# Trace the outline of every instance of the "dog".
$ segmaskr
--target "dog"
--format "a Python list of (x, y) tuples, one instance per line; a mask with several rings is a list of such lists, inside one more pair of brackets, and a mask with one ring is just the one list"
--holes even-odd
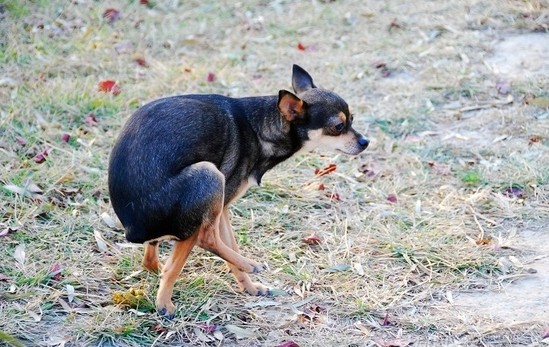
[[(173, 319), (175, 307), (171, 300), (174, 284), (195, 244), (225, 260), (241, 289), (252, 295), (269, 295), (269, 289), (260, 283), (252, 282), (248, 274), (255, 274), (265, 269), (267, 265), (241, 256), (229, 218), (229, 206), (252, 186), (259, 185), (265, 173), (297, 152), (309, 151), (320, 146), (351, 155), (358, 155), (368, 146), (369, 140), (352, 128), (353, 117), (346, 102), (334, 92), (315, 86), (312, 77), (301, 67), (293, 64), (292, 85), (294, 93), (281, 89), (277, 95), (236, 98), (210, 94), (181, 95), (162, 98), (144, 105), (131, 116), (123, 128), (111, 152), (108, 173), (108, 185), (111, 203), (125, 230), (125, 236), (129, 242), (146, 244), (142, 264), (148, 270), (162, 273), (156, 299), (156, 306), (160, 315)], [(175, 240), (173, 250), (163, 267), (158, 260), (158, 243), (164, 240)]]

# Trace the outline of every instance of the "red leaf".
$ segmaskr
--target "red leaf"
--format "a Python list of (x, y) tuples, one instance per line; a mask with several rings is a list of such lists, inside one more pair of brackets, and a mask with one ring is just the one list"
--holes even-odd
[(92, 126), (94, 127), (98, 125), (98, 122), (95, 114), (91, 113), (89, 113), (85, 118), (85, 122), (88, 126)]
[(309, 245), (319, 245), (321, 242), (321, 240), (316, 234), (312, 233), (312, 234), (302, 239), (302, 243), (303, 242)]
[(112, 90), (111, 91), (114, 96), (116, 96), (120, 94), (121, 90), (120, 86), (117, 84), (115, 84), (112, 88)]
[(34, 160), (35, 162), (39, 164), (43, 163), (48, 155), (48, 153), (47, 149), (44, 150), (35, 155)]
[(209, 72), (207, 76), (207, 81), (210, 82), (214, 82), (216, 79), (216, 75), (214, 73), (210, 72)]
[(140, 4), (143, 5), (148, 5), (149, 3), (149, 1), (147, 0), (140, 0)]
[(152, 330), (160, 334), (161, 333), (165, 332), (167, 330), (160, 324), (158, 324), (154, 326), (153, 325)]
[(397, 29), (402, 27), (398, 22), (398, 21), (395, 17), (391, 22), (389, 27), (389, 31), (391, 31), (393, 29)]
[(301, 42), (298, 42), (297, 47), (299, 50), (304, 51), (307, 49)]
[(111, 91), (116, 83), (115, 81), (111, 80), (103, 80), (98, 83), (98, 90), (104, 92), (111, 92)]
[(212, 325), (204, 324), (199, 327), (205, 332), (208, 333), (212, 333), (217, 330), (217, 326), (216, 325)]
[(394, 203), (398, 202), (397, 201), (397, 199), (396, 195), (392, 194), (389, 194), (387, 198), (387, 201)]
[(530, 136), (528, 141), (529, 141), (528, 145), (530, 146), (534, 144), (535, 143), (541, 142), (544, 139), (541, 136), (537, 135), (534, 135)]
[(386, 313), (382, 324), (383, 326), (387, 326), (391, 324), (390, 323), (388, 313)]
[(48, 275), (49, 276), (54, 280), (59, 281), (62, 279), (62, 275), (61, 273), (62, 269), (60, 264), (59, 263), (55, 263), (50, 267)]
[(135, 62), (139, 65), (144, 67), (148, 67), (148, 64), (144, 58), (140, 57), (139, 57), (135, 59)]
[(321, 182), (318, 188), (318, 190), (325, 190), (325, 185), (322, 183)]
[(120, 18), (120, 11), (113, 8), (107, 8), (103, 14), (103, 17), (107, 20), (110, 25)]
[(374, 68), (378, 69), (383, 77), (389, 77), (391, 73), (391, 71), (388, 67), (386, 63), (382, 61), (374, 61), (372, 64)]
[(319, 176), (323, 176), (328, 174), (336, 170), (337, 168), (336, 164), (329, 164), (329, 166), (323, 169), (315, 169), (315, 175)]
[(296, 342), (289, 340), (291, 341), (287, 341), (277, 346), (278, 347), (299, 347), (299, 346)]
[(65, 133), (66, 134), (63, 134), (61, 138), (63, 142), (67, 143), (67, 141), (68, 143), (70, 139), (70, 135)]

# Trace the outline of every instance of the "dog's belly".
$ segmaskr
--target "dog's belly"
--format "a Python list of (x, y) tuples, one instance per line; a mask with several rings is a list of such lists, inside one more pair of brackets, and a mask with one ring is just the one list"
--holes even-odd
[(249, 176), (247, 180), (243, 180), (227, 204), (228, 205), (242, 197), (247, 191), (250, 187), (258, 185), (257, 181), (254, 176)]

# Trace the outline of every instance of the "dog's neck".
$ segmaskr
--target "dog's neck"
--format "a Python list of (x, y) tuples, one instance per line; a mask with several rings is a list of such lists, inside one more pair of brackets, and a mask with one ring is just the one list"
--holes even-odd
[(280, 113), (278, 106), (278, 96), (263, 96), (265, 97), (243, 98), (242, 102), (248, 122), (257, 137), (260, 154), (254, 169), (254, 174), (259, 184), (264, 173), (283, 161), (289, 158), (300, 149), (302, 145), (296, 129), (287, 122)]

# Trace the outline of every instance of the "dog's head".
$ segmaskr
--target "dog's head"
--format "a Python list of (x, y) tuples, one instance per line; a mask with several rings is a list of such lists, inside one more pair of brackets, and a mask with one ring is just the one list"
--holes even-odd
[(352, 128), (353, 117), (346, 102), (335, 93), (315, 86), (311, 76), (301, 67), (293, 65), (292, 84), (295, 94), (285, 90), (279, 91), (278, 107), (281, 114), (292, 126), (302, 144), (300, 151), (309, 151), (319, 147), (333, 150), (352, 155), (358, 154), (368, 147), (369, 140)]

